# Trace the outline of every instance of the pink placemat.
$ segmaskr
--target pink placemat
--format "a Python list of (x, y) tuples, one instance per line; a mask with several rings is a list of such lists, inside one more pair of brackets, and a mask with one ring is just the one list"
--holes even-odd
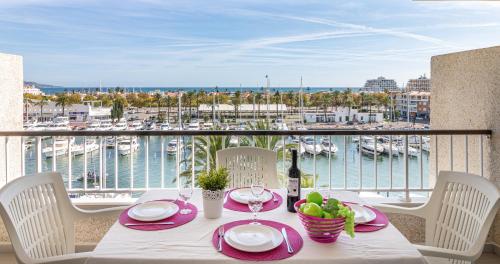
[[(269, 251), (257, 253), (246, 252), (235, 249), (222, 240), (222, 253), (227, 256), (241, 260), (252, 261), (268, 261), (285, 259), (291, 257), (299, 252), (303, 245), (303, 240), (299, 233), (296, 230), (289, 226), (278, 222), (266, 220), (258, 220), (259, 223), (278, 229), (281, 232), (282, 227), (286, 229), (289, 240), (294, 250), (294, 253), (288, 253), (285, 241), (275, 249)], [(251, 220), (240, 220), (224, 224), (224, 228), (226, 233), (230, 228), (252, 222)], [(212, 243), (217, 251), (218, 246), (218, 227), (213, 234)]]
[[(179, 206), (179, 211), (174, 215), (165, 219), (157, 221), (155, 222), (164, 222), (171, 221), (175, 223), (171, 225), (150, 225), (130, 226), (126, 226), (128, 228), (145, 231), (154, 231), (174, 228), (185, 224), (193, 220), (196, 216), (198, 211), (196, 206), (190, 203), (185, 207), (184, 202), (177, 200), (163, 200), (173, 202)], [(120, 214), (119, 221), (120, 224), (124, 225), (128, 223), (143, 223), (145, 222), (138, 221), (133, 219), (128, 216), (128, 211), (133, 207), (131, 207), (126, 210)], [(179, 213), (184, 208), (188, 208), (193, 211), (189, 214), (183, 215)], [(147, 222), (150, 223), (155, 223), (153, 222)]]
[[(366, 223), (369, 224), (382, 224), (385, 226), (373, 226), (361, 224), (357, 224), (354, 228), (355, 232), (370, 232), (377, 231), (386, 227), (389, 223), (389, 221), (386, 215), (377, 209), (373, 207), (364, 205), (366, 207), (370, 209), (376, 214), (376, 218), (370, 222)], [(355, 203), (344, 202), (347, 204), (353, 204)]]
[[(226, 196), (227, 194), (227, 200), (225, 204), (224, 203), (224, 208), (235, 211), (246, 212), (251, 212), (247, 204), (243, 204), (235, 201), (230, 197), (230, 192), (231, 192), (238, 189), (234, 189), (225, 193)], [(274, 198), (269, 201), (263, 204), (263, 207), (260, 212), (263, 212), (272, 210), (277, 208), (283, 203), (283, 199), (278, 193), (274, 192), (271, 192), (275, 195), (273, 196), (279, 201), (275, 202), (274, 203)], [(269, 191), (271, 190), (266, 190)]]

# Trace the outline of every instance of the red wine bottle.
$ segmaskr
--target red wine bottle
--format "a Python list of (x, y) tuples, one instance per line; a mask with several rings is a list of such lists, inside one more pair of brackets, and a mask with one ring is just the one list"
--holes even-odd
[(288, 172), (288, 179), (287, 202), (287, 210), (290, 212), (296, 212), (294, 205), (296, 202), (300, 200), (301, 173), (297, 166), (297, 159), (298, 157), (296, 149), (292, 149), (292, 165)]

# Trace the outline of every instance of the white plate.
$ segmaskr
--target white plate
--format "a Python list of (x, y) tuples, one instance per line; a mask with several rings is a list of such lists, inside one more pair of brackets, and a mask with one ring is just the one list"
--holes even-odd
[(369, 208), (356, 204), (351, 204), (349, 205), (352, 211), (354, 211), (355, 215), (355, 221), (354, 219), (355, 224), (366, 223), (372, 221), (376, 218), (376, 214)]
[(281, 233), (277, 229), (265, 225), (257, 224), (246, 224), (237, 226), (230, 229), (226, 232), (224, 238), (227, 244), (236, 249), (247, 252), (263, 252), (271, 250), (277, 247), (283, 243), (283, 238)]
[[(251, 191), (251, 188), (240, 188), (242, 189), (238, 189), (231, 191), (230, 195), (229, 195), (231, 199), (237, 202), (244, 204), (248, 204), (248, 201), (253, 195)], [(270, 191), (266, 190), (265, 190), (261, 196), (262, 200), (263, 198), (263, 203), (270, 201), (270, 200), (274, 198)]]
[(179, 208), (176, 204), (168, 201), (149, 201), (135, 206), (128, 211), (128, 216), (132, 219), (145, 222), (156, 221), (164, 219), (170, 217), (178, 212)]

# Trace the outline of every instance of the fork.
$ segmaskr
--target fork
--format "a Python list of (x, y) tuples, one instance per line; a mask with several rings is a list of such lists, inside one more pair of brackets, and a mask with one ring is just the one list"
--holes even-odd
[(221, 225), (218, 229), (218, 252), (222, 252), (222, 240), (224, 237), (224, 225)]

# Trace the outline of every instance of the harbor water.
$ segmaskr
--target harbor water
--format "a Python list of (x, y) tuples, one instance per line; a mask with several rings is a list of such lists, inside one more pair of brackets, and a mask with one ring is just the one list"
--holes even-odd
[[(184, 137), (185, 144), (180, 153), (181, 157), (177, 158), (175, 153), (167, 153), (167, 144), (173, 137), (150, 136), (149, 140), (148, 155), (148, 164), (146, 164), (146, 137), (137, 137), (138, 150), (129, 155), (117, 155), (117, 175), (115, 175), (115, 148), (102, 148), (103, 156), (100, 160), (100, 150), (87, 153), (87, 171), (95, 173), (97, 180), (87, 180), (87, 188), (93, 188), (99, 186), (100, 170), (101, 166), (106, 169), (104, 188), (130, 188), (132, 182), (134, 188), (145, 188), (147, 180), (149, 188), (162, 188), (161, 169), (161, 140), (164, 141), (163, 187), (176, 188), (176, 174), (191, 175), (191, 162), (190, 137)], [(344, 136), (331, 136), (331, 142), (337, 146), (337, 152), (331, 155), (329, 160), (328, 154), (322, 154), (314, 156), (306, 153), (302, 155), (299, 161), (300, 168), (303, 174), (312, 179), (312, 175), (316, 174), (316, 187), (327, 188), (330, 184), (332, 188), (358, 188), (369, 189), (377, 187), (387, 189), (391, 187), (391, 182), (393, 188), (403, 188), (405, 184), (405, 161), (402, 154), (391, 158), (387, 155), (383, 154), (378, 155), (376, 161), (372, 155), (359, 154), (357, 143), (352, 142), (352, 137), (347, 135), (344, 147)], [(424, 151), (421, 157), (408, 157), (409, 184), (410, 188), (428, 188), (429, 170), (429, 153)], [(83, 188), (84, 164), (84, 155), (71, 157), (71, 189)], [(35, 149), (31, 147), (25, 151), (25, 168), (26, 174), (33, 174), (36, 170)], [(68, 185), (68, 154), (57, 156), (55, 170), (63, 174), (66, 185)], [(284, 162), (281, 153), (278, 158), (277, 170), (282, 183), (287, 170), (290, 165), (289, 155)], [(42, 172), (51, 171), (54, 159), (46, 157), (42, 154)], [(42, 141), (43, 147), (48, 147), (52, 146), (51, 138)], [(82, 144), (83, 138), (76, 138), (75, 143)], [(287, 148), (292, 144), (287, 141)], [(391, 162), (392, 164), (392, 178), (391, 175)], [(175, 163), (179, 162), (179, 166)]]

